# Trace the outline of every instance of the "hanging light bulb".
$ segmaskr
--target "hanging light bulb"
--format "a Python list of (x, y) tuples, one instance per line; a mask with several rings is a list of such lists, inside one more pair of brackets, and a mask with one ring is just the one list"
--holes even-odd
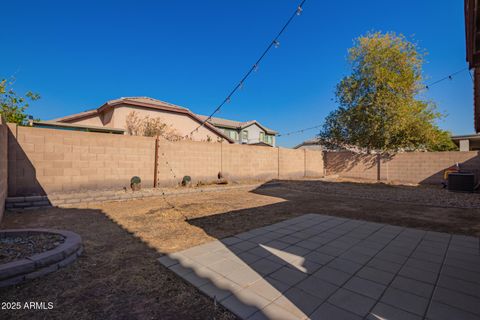
[(427, 86), (426, 84), (425, 89), (428, 90), (429, 88), (428, 84)]
[(449, 75), (448, 79), (449, 77), (449, 80), (451, 80), (453, 79), (452, 75)]
[(243, 89), (244, 85), (244, 83), (242, 80), (239, 85), (239, 89)]
[(300, 6), (297, 7), (296, 15), (298, 16), (302, 14), (303, 10), (304, 9)]
[(231, 102), (231, 98), (229, 97), (227, 97), (226, 102), (229, 103)]
[(274, 40), (273, 43), (275, 48), (279, 48), (280, 44), (281, 43), (277, 40)]
[(256, 63), (253, 67), (255, 72), (258, 71), (258, 66)]

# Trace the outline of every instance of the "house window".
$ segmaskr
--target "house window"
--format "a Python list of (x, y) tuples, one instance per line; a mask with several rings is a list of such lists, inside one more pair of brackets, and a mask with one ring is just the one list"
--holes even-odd
[(265, 138), (265, 136), (264, 132), (260, 132), (259, 136), (259, 140), (260, 142), (264, 142)]
[(266, 139), (265, 142), (271, 145), (273, 145), (273, 136), (271, 135), (266, 135)]
[(248, 132), (247, 130), (243, 130), (242, 133), (242, 142), (248, 142)]
[(232, 139), (237, 141), (238, 139), (238, 133), (236, 131), (230, 130), (229, 131), (229, 137)]

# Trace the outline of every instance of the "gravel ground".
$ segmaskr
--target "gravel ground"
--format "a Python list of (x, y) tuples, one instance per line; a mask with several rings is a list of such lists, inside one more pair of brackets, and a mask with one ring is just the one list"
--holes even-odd
[(402, 187), (379, 184), (303, 180), (305, 181), (274, 181), (257, 188), (232, 189), (216, 192), (172, 195), (124, 201), (98, 203), (87, 208), (51, 208), (36, 210), (26, 210), (20, 214), (7, 210), (0, 228), (23, 228), (27, 227), (67, 229), (78, 233), (82, 238), (85, 250), (75, 263), (54, 273), (18, 286), (5, 288), (0, 291), (0, 301), (50, 301), (54, 303), (54, 310), (2, 310), (0, 319), (106, 319), (207, 319), (228, 320), (235, 319), (234, 315), (220, 306), (215, 307), (213, 301), (156, 261), (162, 254), (173, 252), (308, 213), (316, 213), (421, 229), (469, 235), (480, 236), (480, 209), (430, 206), (428, 204), (436, 201), (432, 194), (445, 204), (451, 203), (456, 196), (474, 198), (479, 194), (452, 194), (444, 190), (427, 187)]
[(64, 242), (64, 237), (58, 234), (46, 233), (40, 233), (40, 234), (11, 237), (1, 238), (0, 241), (0, 264), (9, 262), (27, 257), (53, 249)]
[(452, 192), (442, 188), (442, 186), (430, 185), (410, 186), (368, 182), (358, 180), (338, 179), (333, 178), (327, 179), (304, 181), (289, 181), (279, 182), (282, 186), (301, 191), (320, 193), (326, 193), (346, 196), (356, 198), (417, 204), (431, 206), (458, 208), (480, 208), (480, 192), (470, 193)]

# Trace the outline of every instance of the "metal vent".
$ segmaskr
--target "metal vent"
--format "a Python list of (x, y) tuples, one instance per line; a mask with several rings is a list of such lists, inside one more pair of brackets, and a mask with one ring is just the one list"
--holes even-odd
[(461, 192), (474, 192), (475, 184), (475, 175), (472, 173), (450, 173), (448, 176), (448, 190), (452, 191)]

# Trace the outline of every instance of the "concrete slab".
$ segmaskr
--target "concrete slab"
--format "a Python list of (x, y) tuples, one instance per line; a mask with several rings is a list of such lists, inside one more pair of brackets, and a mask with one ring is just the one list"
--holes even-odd
[(315, 214), (308, 214), (240, 234), (160, 257), (159, 262), (207, 295), (215, 299), (241, 319), (376, 319), (426, 319), (431, 320), (454, 319), (480, 319), (480, 250), (478, 238), (431, 232)]

